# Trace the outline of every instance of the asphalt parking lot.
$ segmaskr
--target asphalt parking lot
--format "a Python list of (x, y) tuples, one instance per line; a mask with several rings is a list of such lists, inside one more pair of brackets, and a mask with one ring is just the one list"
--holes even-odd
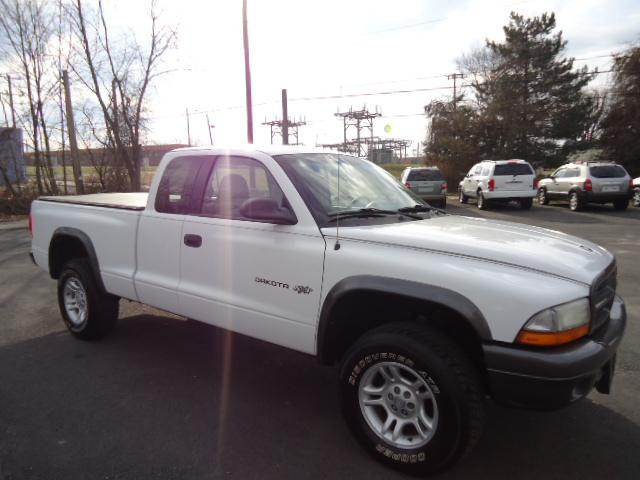
[[(55, 283), (28, 261), (29, 235), (22, 224), (0, 224), (0, 479), (157, 479), (262, 478), (313, 479), (328, 478), (379, 479), (402, 478), (369, 458), (354, 442), (340, 418), (334, 369), (318, 366), (314, 358), (172, 316), (134, 303), (122, 302), (120, 323), (113, 335), (100, 342), (75, 341), (65, 330), (56, 308)], [(618, 212), (609, 207), (592, 207), (583, 212), (571, 213), (566, 206), (535, 207), (525, 212), (514, 206), (502, 206), (486, 212), (449, 198), (448, 212), (533, 224), (581, 236), (605, 246), (618, 256), (619, 292), (627, 302), (629, 323), (619, 354), (613, 396), (595, 394), (567, 409), (549, 413), (525, 412), (490, 405), (487, 429), (476, 450), (457, 467), (437, 478), (516, 479), (640, 478), (640, 326), (640, 207)]]

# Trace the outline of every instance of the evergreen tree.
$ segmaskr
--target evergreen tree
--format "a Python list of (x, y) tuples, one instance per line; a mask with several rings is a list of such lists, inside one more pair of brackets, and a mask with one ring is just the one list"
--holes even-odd
[(592, 100), (582, 92), (591, 78), (585, 67), (577, 71), (573, 67), (574, 59), (561, 57), (567, 42), (563, 39), (561, 31), (553, 33), (556, 27), (555, 14), (544, 14), (539, 17), (527, 18), (512, 12), (508, 26), (504, 26), (505, 39), (502, 43), (487, 41), (486, 48), (492, 63), (489, 75), (476, 75), (472, 83), (477, 97), (482, 155), (488, 158), (522, 158), (532, 161), (546, 161), (553, 160), (562, 144), (567, 140), (578, 141), (590, 124), (590, 116), (593, 109)]
[(610, 106), (603, 121), (602, 127), (603, 131), (601, 140), (606, 152), (611, 159), (621, 163), (635, 176), (640, 175), (640, 46), (635, 46), (615, 58), (613, 67), (614, 73), (614, 82), (610, 96)]

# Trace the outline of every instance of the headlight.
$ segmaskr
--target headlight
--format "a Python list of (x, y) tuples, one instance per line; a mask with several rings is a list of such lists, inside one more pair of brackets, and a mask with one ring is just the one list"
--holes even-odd
[(518, 343), (539, 346), (551, 346), (565, 344), (582, 337), (588, 333), (591, 313), (589, 299), (584, 298), (549, 308), (538, 313), (529, 319), (518, 335), (516, 342)]

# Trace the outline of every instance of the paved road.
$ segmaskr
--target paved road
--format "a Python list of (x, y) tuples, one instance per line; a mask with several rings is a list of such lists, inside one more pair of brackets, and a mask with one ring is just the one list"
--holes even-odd
[[(64, 331), (55, 302), (55, 284), (27, 261), (28, 235), (24, 228), (14, 229), (0, 225), (0, 479), (185, 479), (340, 478), (385, 479), (402, 478), (371, 460), (353, 441), (339, 416), (334, 369), (318, 366), (312, 358), (240, 336), (229, 336), (217, 329), (182, 320), (136, 304), (123, 302), (120, 325), (112, 336), (96, 344), (76, 341)], [(640, 338), (640, 263), (638, 259), (640, 232), (640, 208), (623, 212), (595, 207), (586, 212), (572, 213), (564, 207), (537, 207), (526, 213), (512, 206), (481, 213), (473, 205), (461, 206), (451, 199), (449, 212), (530, 223), (583, 236), (606, 246), (618, 255), (620, 292), (629, 304), (630, 324), (620, 352), (613, 396), (595, 394), (571, 408), (551, 413), (522, 412), (490, 406), (488, 428), (478, 448), (462, 464), (438, 478), (512, 479), (640, 478), (640, 355), (638, 345)]]

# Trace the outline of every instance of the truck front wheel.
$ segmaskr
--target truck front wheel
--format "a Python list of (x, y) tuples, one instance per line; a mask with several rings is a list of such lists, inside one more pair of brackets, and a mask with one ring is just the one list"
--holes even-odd
[(432, 329), (412, 324), (399, 323), (385, 326), (365, 334), (347, 353), (341, 368), (340, 379), (342, 407), (345, 420), (355, 436), (368, 452), (381, 461), (406, 473), (417, 475), (431, 474), (445, 469), (471, 450), (482, 433), (485, 417), (484, 396), (478, 374), (458, 346), (442, 334)]
[(67, 327), (72, 334), (78, 338), (85, 340), (93, 340), (101, 338), (108, 334), (114, 327), (118, 317), (119, 305), (119, 298), (109, 294), (100, 292), (87, 260), (82, 258), (69, 261), (65, 266), (58, 280), (58, 297), (60, 312)]

